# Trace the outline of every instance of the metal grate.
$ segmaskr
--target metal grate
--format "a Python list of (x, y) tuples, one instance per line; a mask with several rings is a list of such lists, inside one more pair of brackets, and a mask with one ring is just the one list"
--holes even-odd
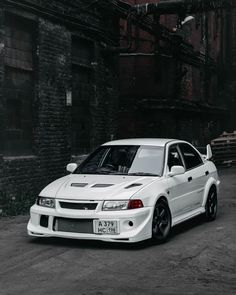
[(56, 231), (64, 232), (83, 233), (93, 233), (93, 219), (78, 219), (60, 218), (56, 218), (54, 219), (54, 223), (53, 230)]
[(95, 210), (97, 206), (98, 203), (80, 203), (64, 202), (58, 202), (60, 203), (60, 207), (63, 208), (67, 209), (84, 210)]

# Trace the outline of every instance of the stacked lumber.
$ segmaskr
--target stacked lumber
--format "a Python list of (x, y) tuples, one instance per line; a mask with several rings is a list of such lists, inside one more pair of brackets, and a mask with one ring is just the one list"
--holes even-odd
[(213, 154), (213, 158), (216, 165), (223, 166), (231, 166), (236, 165), (236, 131), (235, 131), (231, 133), (224, 132), (217, 138), (211, 141), (211, 145)]

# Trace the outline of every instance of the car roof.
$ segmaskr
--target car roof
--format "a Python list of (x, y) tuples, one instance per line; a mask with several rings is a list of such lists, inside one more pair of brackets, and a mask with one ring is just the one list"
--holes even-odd
[(110, 145), (141, 145), (156, 146), (160, 146), (164, 147), (167, 143), (174, 141), (176, 141), (176, 139), (158, 138), (133, 138), (131, 139), (124, 139), (107, 142), (103, 144), (103, 146)]

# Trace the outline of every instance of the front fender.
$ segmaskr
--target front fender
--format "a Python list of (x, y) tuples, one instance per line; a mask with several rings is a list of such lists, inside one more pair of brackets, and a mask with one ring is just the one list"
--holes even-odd
[(211, 177), (210, 177), (207, 182), (205, 186), (204, 193), (203, 201), (202, 203), (202, 207), (206, 207), (205, 206), (209, 192), (212, 186), (214, 185), (216, 188), (217, 190), (217, 194), (219, 192), (219, 188), (220, 182), (217, 178), (217, 181), (215, 178)]
[(137, 192), (132, 196), (132, 198), (137, 199), (142, 199), (144, 206), (150, 207), (154, 207), (157, 201), (160, 197), (165, 197), (168, 201), (169, 203), (169, 199), (167, 191), (168, 191), (168, 183), (167, 179), (163, 178), (152, 182)]

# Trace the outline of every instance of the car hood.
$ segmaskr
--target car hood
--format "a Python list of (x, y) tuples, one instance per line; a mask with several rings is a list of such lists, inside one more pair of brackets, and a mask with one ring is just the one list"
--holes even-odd
[(51, 183), (41, 191), (40, 196), (62, 199), (79, 200), (94, 200), (119, 199), (125, 199), (129, 198), (138, 191), (152, 182), (160, 178), (161, 177), (141, 176), (143, 177), (137, 176), (111, 175), (93, 175), (73, 174), (69, 175), (61, 178)]

